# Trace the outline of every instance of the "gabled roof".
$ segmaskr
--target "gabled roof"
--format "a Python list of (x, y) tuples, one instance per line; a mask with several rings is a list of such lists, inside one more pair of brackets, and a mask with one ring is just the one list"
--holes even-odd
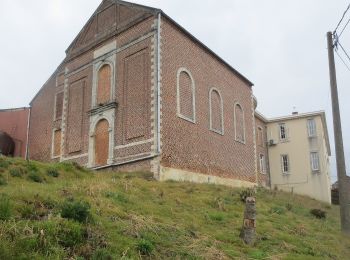
[(218, 60), (226, 66), (235, 74), (246, 83), (250, 86), (255, 85), (250, 81), (214, 52), (208, 47), (189, 32), (169, 16), (160, 9), (155, 8), (138, 4), (117, 0), (104, 0), (99, 6), (73, 41), (67, 49), (66, 52), (67, 54), (72, 47), (76, 44), (79, 38), (83, 35), (84, 31), (89, 24), (93, 20), (96, 15), (102, 11), (107, 7), (113, 4), (117, 4), (129, 7), (137, 8), (146, 12), (150, 14), (156, 15), (156, 14), (160, 13), (186, 35), (212, 55)]
[(62, 70), (62, 66), (68, 61), (72, 58), (81, 54), (89, 50), (95, 46), (94, 44), (107, 40), (117, 34), (118, 32), (117, 30), (107, 35), (98, 42), (93, 42), (93, 44), (90, 44), (81, 48), (79, 52), (74, 56), (69, 55), (73, 48), (84, 35), (94, 19), (101, 13), (113, 5), (117, 4), (122, 6), (127, 7), (137, 8), (142, 14), (134, 21), (134, 25), (135, 24), (142, 21), (146, 19), (152, 15), (156, 15), (160, 13), (164, 17), (173, 24), (183, 33), (200, 46), (206, 51), (223, 64), (249, 86), (251, 87), (255, 85), (244, 76), (235, 69), (223, 59), (204, 44), (169, 16), (160, 9), (155, 8), (138, 4), (117, 0), (103, 0), (96, 10), (88, 20), (87, 22), (69, 46), (66, 51), (66, 57), (47, 81), (35, 96), (30, 103), (30, 105), (34, 101), (41, 91), (46, 85), (49, 80), (60, 70)]

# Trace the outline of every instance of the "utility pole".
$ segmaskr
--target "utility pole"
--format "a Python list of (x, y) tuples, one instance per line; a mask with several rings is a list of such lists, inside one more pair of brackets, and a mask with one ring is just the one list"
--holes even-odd
[(333, 118), (334, 134), (336, 155), (337, 171), (338, 180), (339, 198), (340, 211), (341, 225), (341, 231), (346, 235), (350, 236), (350, 177), (346, 176), (346, 171), (344, 151), (343, 143), (341, 122), (339, 105), (337, 84), (335, 62), (334, 55), (333, 32), (327, 32), (329, 66), (330, 78), (331, 92), (332, 104)]

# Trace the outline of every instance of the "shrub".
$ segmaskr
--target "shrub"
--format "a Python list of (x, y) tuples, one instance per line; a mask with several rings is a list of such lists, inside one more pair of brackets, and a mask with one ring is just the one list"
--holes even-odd
[(15, 168), (11, 168), (9, 171), (9, 172), (12, 177), (16, 177), (20, 178), (21, 177), (25, 174), (26, 174), (26, 170), (24, 168), (20, 167), (13, 167)]
[(42, 183), (43, 181), (42, 177), (36, 172), (31, 172), (30, 174), (29, 172), (28, 179), (29, 179), (33, 181), (38, 183)]
[(53, 168), (50, 168), (46, 170), (46, 174), (49, 176), (56, 178), (59, 177), (59, 171), (57, 169)]
[(141, 255), (151, 255), (152, 251), (154, 250), (154, 246), (153, 243), (148, 240), (144, 239), (141, 239), (137, 244), (137, 248)]
[(213, 221), (222, 222), (224, 219), (224, 215), (220, 212), (216, 212), (214, 213), (209, 213), (208, 215), (209, 219)]
[(326, 212), (324, 210), (318, 209), (314, 209), (310, 210), (310, 213), (314, 216), (319, 219), (322, 219), (326, 218)]
[(73, 247), (80, 244), (84, 241), (84, 237), (86, 232), (85, 230), (80, 223), (75, 222), (71, 221), (65, 221), (60, 223), (60, 226), (58, 234), (57, 233), (59, 244), (67, 248), (72, 247)]
[(90, 216), (90, 207), (89, 203), (81, 201), (70, 201), (66, 200), (63, 204), (61, 208), (61, 216), (64, 218), (71, 219), (80, 222), (86, 222), (87, 220)]
[(5, 178), (1, 175), (0, 176), (0, 186), (4, 186), (7, 185), (7, 182)]
[(97, 249), (92, 256), (91, 260), (110, 260), (114, 259), (112, 255), (107, 251), (109, 250), (103, 249)]
[(273, 207), (270, 209), (270, 213), (277, 213), (275, 214), (281, 215), (285, 213), (285, 209), (281, 207), (277, 206), (274, 206), (276, 207)]
[(239, 195), (242, 202), (246, 202), (246, 200), (249, 196), (250, 197), (254, 196), (256, 192), (255, 191), (255, 190), (251, 188), (246, 188), (248, 189), (245, 189), (241, 191), (240, 191)]
[(2, 194), (1, 196), (0, 194), (0, 220), (9, 220), (11, 218), (12, 214), (12, 205), (10, 200), (7, 195)]
[(286, 209), (289, 211), (291, 211), (293, 209), (293, 205), (291, 203), (287, 203), (286, 205)]
[(10, 163), (10, 162), (5, 159), (4, 157), (0, 157), (0, 168), (7, 169), (9, 167)]

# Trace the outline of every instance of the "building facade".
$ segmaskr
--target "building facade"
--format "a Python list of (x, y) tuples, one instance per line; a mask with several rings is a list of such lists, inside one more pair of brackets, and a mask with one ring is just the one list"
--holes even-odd
[(4, 109), (0, 109), (0, 131), (1, 131), (9, 135), (12, 139), (15, 147), (13, 157), (20, 157), (25, 158), (27, 150), (27, 143), (28, 125), (29, 119), (30, 109), (26, 107), (22, 108)]
[(32, 111), (29, 135), (29, 152), (31, 159), (46, 161), (75, 161), (92, 169), (111, 168), (118, 170), (143, 170), (152, 171), (157, 179), (163, 180), (172, 179), (225, 184), (237, 186), (252, 186), (258, 181), (256, 160), (254, 102), (252, 91), (253, 84), (160, 10), (121, 1), (104, 0), (85, 26), (67, 50), (65, 59), (31, 102)]
[[(158, 180), (174, 180), (220, 184), (243, 187), (260, 186), (275, 187), (308, 195), (309, 186), (292, 186), (310, 169), (291, 166), (289, 174), (281, 174), (280, 161), (281, 155), (287, 154), (293, 163), (298, 161), (294, 154), (300, 142), (312, 152), (314, 143), (302, 135), (277, 145), (271, 145), (271, 141), (276, 139), (274, 130), (280, 121), (267, 119), (256, 111), (257, 103), (252, 91), (252, 83), (159, 9), (113, 0), (104, 0), (66, 51), (66, 57), (32, 101), (29, 134), (29, 155), (31, 159), (50, 162), (74, 161), (95, 170), (109, 168), (118, 171), (131, 171), (136, 170), (151, 171)], [(319, 152), (320, 174), (308, 177), (315, 191), (327, 183), (322, 171), (327, 169), (322, 159), (327, 157), (323, 148)], [(315, 116), (318, 136), (316, 143), (321, 145), (323, 138), (328, 140), (327, 132), (320, 129), (319, 117)], [(317, 199), (326, 200), (326, 196), (320, 195), (324, 191), (318, 191)], [(288, 122), (299, 122), (296, 117), (288, 118)]]
[(271, 188), (275, 188), (286, 191), (309, 196), (315, 199), (329, 203), (331, 202), (330, 162), (329, 159), (331, 154), (330, 149), (325, 113), (321, 111), (312, 113), (301, 114), (271, 119), (267, 121), (268, 148), (271, 182)]

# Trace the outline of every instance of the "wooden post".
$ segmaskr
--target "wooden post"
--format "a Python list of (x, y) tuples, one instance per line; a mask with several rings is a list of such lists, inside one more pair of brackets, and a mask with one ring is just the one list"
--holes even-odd
[(337, 170), (338, 181), (339, 199), (340, 210), (341, 230), (344, 234), (350, 236), (350, 179), (346, 172), (345, 158), (343, 145), (342, 130), (340, 113), (337, 84), (336, 71), (334, 56), (333, 32), (328, 32), (327, 35), (328, 50), (329, 64), (330, 79), (331, 91), (332, 105), (333, 117), (334, 133), (335, 145), (336, 156)]
[(243, 225), (240, 236), (246, 244), (251, 245), (253, 245), (255, 241), (256, 233), (256, 201), (254, 197), (248, 197), (246, 200), (246, 205), (244, 215)]

